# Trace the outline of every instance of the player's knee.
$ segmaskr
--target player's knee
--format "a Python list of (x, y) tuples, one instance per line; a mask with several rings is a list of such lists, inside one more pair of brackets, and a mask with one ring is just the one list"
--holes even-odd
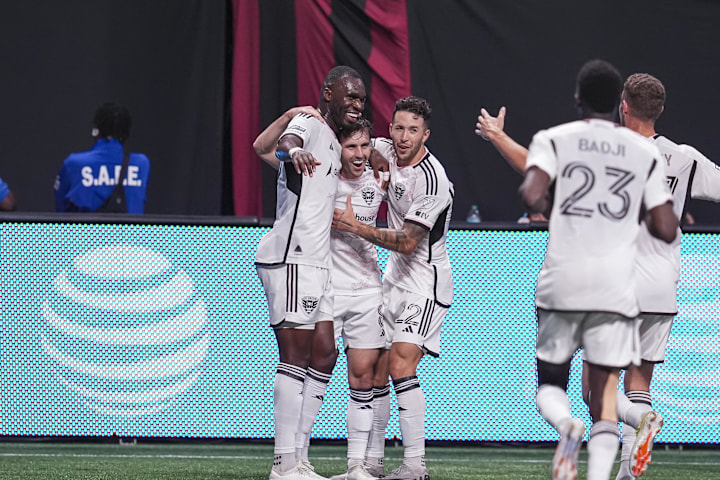
[(566, 391), (569, 378), (570, 368), (570, 360), (561, 364), (556, 364), (537, 359), (538, 385), (551, 385), (556, 386)]

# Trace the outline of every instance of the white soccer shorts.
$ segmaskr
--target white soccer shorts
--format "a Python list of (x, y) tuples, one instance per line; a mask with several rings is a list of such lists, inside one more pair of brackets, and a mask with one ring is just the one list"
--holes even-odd
[(544, 310), (537, 308), (538, 330), (536, 349), (537, 358), (549, 363), (560, 364), (567, 362), (579, 347), (583, 347), (584, 359), (596, 365), (617, 368), (625, 368), (632, 364), (638, 365), (640, 361), (638, 330), (638, 321), (618, 314), (606, 312), (568, 312)]
[(641, 313), (639, 317), (639, 331), (641, 358), (645, 361), (655, 363), (663, 362), (665, 359), (667, 343), (671, 332), (674, 315), (670, 314), (647, 314)]
[(434, 300), (389, 284), (383, 283), (383, 317), (386, 335), (389, 343), (404, 342), (418, 345), (426, 353), (436, 357), (440, 354), (441, 328), (448, 309), (438, 304)]
[(334, 295), (334, 328), (336, 341), (342, 335), (344, 348), (363, 349), (371, 349), (384, 348), (386, 344), (385, 335), (381, 311), (382, 307), (382, 292), (379, 290), (372, 293), (361, 295)]
[(333, 317), (333, 290), (328, 269), (312, 266), (293, 264), (284, 264), (277, 266), (255, 266), (267, 297), (271, 328), (290, 328), (313, 329), (316, 323), (322, 321), (330, 321)]

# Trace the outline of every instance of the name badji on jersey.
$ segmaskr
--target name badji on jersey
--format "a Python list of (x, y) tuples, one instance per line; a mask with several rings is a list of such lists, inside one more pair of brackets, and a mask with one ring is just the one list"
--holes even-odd
[[(121, 168), (120, 164), (114, 167), (114, 176), (110, 177), (107, 166), (100, 164), (97, 177), (93, 176), (92, 167), (86, 166), (81, 169), (82, 185), (86, 187), (97, 186), (115, 186), (120, 175)], [(142, 181), (139, 177), (139, 166), (128, 165), (126, 177), (122, 185), (137, 187), (142, 186)]]

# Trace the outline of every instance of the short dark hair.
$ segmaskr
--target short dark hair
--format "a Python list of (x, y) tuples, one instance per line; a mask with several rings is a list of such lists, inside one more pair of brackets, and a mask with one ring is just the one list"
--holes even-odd
[(619, 103), (621, 93), (623, 86), (623, 78), (617, 69), (607, 61), (596, 59), (586, 62), (581, 68), (577, 77), (577, 92), (578, 98), (582, 104), (597, 113), (609, 113), (616, 109)]
[(338, 83), (339, 80), (346, 77), (356, 78), (362, 80), (361, 74), (351, 67), (344, 65), (340, 65), (334, 67), (329, 71), (324, 80), (322, 87), (321, 92), (326, 88), (331, 88)]
[(131, 117), (127, 108), (122, 105), (110, 102), (106, 102), (99, 107), (96, 111), (92, 122), (98, 131), (97, 137), (106, 138), (111, 137), (123, 143), (126, 141), (130, 133), (131, 121)]
[(423, 118), (425, 123), (426, 129), (429, 129), (432, 112), (432, 108), (428, 101), (422, 98), (414, 96), (407, 96), (396, 101), (393, 114), (393, 118), (398, 111), (406, 111)]
[(623, 90), (623, 98), (628, 104), (632, 112), (632, 115), (642, 120), (649, 121), (655, 121), (659, 117), (663, 110), (666, 99), (666, 94), (665, 89), (661, 81), (652, 75), (644, 73), (636, 73), (628, 77), (625, 82)]
[(357, 121), (353, 123), (349, 126), (340, 130), (338, 138), (340, 142), (341, 142), (351, 137), (356, 133), (362, 131), (367, 131), (370, 138), (372, 138), (373, 134), (373, 125), (371, 121), (364, 117), (360, 117)]

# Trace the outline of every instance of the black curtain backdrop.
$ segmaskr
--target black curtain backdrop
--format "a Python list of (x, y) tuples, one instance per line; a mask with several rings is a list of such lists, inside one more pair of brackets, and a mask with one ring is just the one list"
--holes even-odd
[[(70, 152), (86, 150), (92, 143), (89, 135), (93, 110), (106, 99), (124, 102), (135, 119), (129, 149), (149, 154), (152, 164), (147, 213), (214, 214), (233, 213), (229, 142), (230, 73), (233, 56), (231, 0), (144, 1), (140, 0), (76, 0), (72, 2), (12, 2), (5, 5), (0, 23), (0, 51), (4, 68), (0, 80), (0, 176), (14, 189), (22, 211), (49, 211), (53, 209), (52, 183), (62, 161)], [(720, 157), (720, 142), (716, 137), (720, 78), (720, 4), (703, 0), (644, 0), (624, 1), (556, 0), (552, 2), (491, 0), (405, 0), (409, 41), (411, 92), (431, 100), (435, 112), (428, 146), (441, 159), (456, 187), (455, 220), (463, 219), (471, 203), (478, 203), (484, 220), (513, 221), (523, 213), (515, 193), (521, 179), (488, 144), (472, 133), (481, 106), (495, 112), (502, 105), (508, 106), (507, 131), (526, 146), (536, 130), (577, 118), (572, 99), (576, 71), (585, 60), (598, 56), (614, 62), (623, 73), (647, 72), (658, 76), (667, 86), (668, 100), (657, 130), (676, 141), (693, 145), (717, 162)], [(336, 37), (348, 41), (332, 46), (336, 63), (351, 63), (367, 56), (367, 44), (353, 45), (351, 28), (367, 26), (369, 5), (376, 3), (396, 15), (396, 1), (259, 0), (260, 34), (259, 130), (298, 100), (297, 53), (296, 11), (309, 3), (329, 6)], [(274, 172), (262, 166), (263, 216), (274, 216)], [(720, 206), (693, 200), (689, 209), (700, 223), (719, 223)], [(376, 125), (378, 135), (384, 134), (386, 125)], [(251, 140), (259, 131), (245, 132)]]
[[(657, 123), (658, 131), (677, 142), (691, 144), (720, 164), (720, 141), (717, 137), (720, 75), (720, 3), (701, 0), (672, 1), (668, 0), (606, 0), (601, 2), (584, 0), (555, 0), (551, 2), (490, 0), (459, 0), (451, 1), (415, 0), (408, 3), (411, 51), (413, 93), (428, 98), (435, 108), (429, 146), (444, 164), (456, 188), (454, 219), (463, 219), (472, 203), (478, 203), (484, 220), (514, 220), (523, 213), (516, 192), (521, 178), (504, 161), (489, 143), (474, 135), (474, 126), (481, 106), (495, 113), (502, 104), (508, 107), (506, 131), (523, 145), (528, 145), (534, 133), (541, 128), (576, 119), (573, 99), (575, 76), (582, 63), (590, 58), (603, 58), (615, 64), (625, 76), (637, 72), (651, 73), (664, 81), (668, 96), (665, 112)], [(693, 200), (688, 208), (700, 223), (720, 222), (720, 209), (717, 204)]]
[(125, 103), (133, 116), (133, 127), (127, 145), (131, 150), (146, 153), (152, 162), (146, 212), (164, 214), (221, 214), (225, 124), (223, 115), (226, 105), (226, 29), (227, 3), (223, 0), (146, 1), (142, 0), (75, 0), (71, 2), (38, 1), (5, 3), (0, 21), (0, 56), (3, 60), (0, 94), (0, 174), (16, 195), (21, 211), (54, 211), (53, 182), (63, 160), (69, 153), (87, 150), (93, 145), (90, 133), (94, 111), (104, 100)]
[[(601, 57), (614, 63), (624, 75), (643, 71), (657, 76), (665, 83), (668, 93), (667, 109), (657, 124), (659, 132), (680, 143), (690, 143), (716, 162), (720, 162), (720, 142), (716, 137), (715, 113), (720, 105), (720, 65), (718, 51), (720, 41), (720, 4), (699, 0), (646, 0), (622, 1), (556, 0), (552, 2), (491, 0), (413, 0), (406, 3), (409, 32), (412, 93), (427, 98), (435, 108), (428, 147), (440, 158), (456, 188), (454, 220), (463, 220), (471, 204), (478, 204), (484, 220), (513, 221), (523, 214), (516, 192), (521, 180), (489, 144), (474, 134), (474, 124), (482, 106), (495, 113), (502, 104), (508, 107), (506, 131), (527, 146), (536, 130), (576, 119), (573, 97), (576, 72), (585, 60)], [(292, 65), (293, 38), (284, 33), (264, 33), (262, 46), (263, 88), (261, 107), (262, 128), (293, 103), (292, 86), (280, 85), (276, 77), (278, 64)], [(261, 17), (276, 32), (280, 25), (292, 26), (292, 4), (296, 9), (304, 0), (280, 2), (290, 6), (279, 13), (276, 8), (264, 7)], [(700, 224), (720, 222), (720, 207), (712, 203), (691, 200), (689, 208)], [(265, 216), (274, 215), (274, 175), (263, 178)], [(358, 58), (336, 48), (334, 52), (336, 63), (351, 63)], [(376, 135), (386, 135), (386, 125), (376, 125)], [(360, 9), (345, 8), (341, 15)], [(352, 1), (361, 8), (366, 2)], [(284, 52), (284, 59), (277, 56), (278, 50)], [(365, 17), (356, 19), (361, 26)]]

